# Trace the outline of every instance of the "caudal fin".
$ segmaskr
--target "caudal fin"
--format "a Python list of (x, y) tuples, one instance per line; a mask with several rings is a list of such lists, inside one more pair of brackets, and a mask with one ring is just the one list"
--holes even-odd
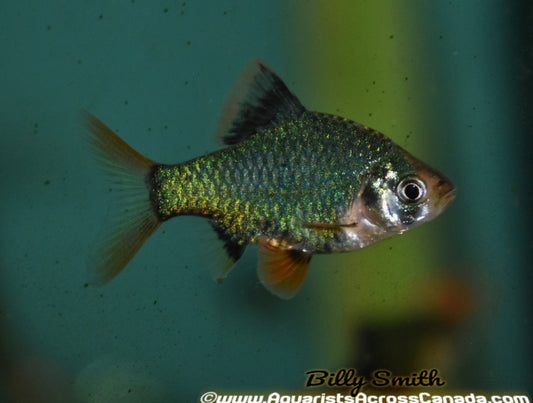
[(150, 198), (149, 176), (155, 162), (143, 156), (132, 148), (100, 120), (84, 110), (82, 116), (88, 129), (91, 133), (89, 139), (97, 158), (114, 186), (112, 190), (115, 196), (113, 203), (109, 209), (104, 231), (99, 236), (89, 262), (90, 282), (99, 285), (105, 284), (113, 278), (126, 266), (143, 244), (158, 227), (161, 223), (152, 205)]

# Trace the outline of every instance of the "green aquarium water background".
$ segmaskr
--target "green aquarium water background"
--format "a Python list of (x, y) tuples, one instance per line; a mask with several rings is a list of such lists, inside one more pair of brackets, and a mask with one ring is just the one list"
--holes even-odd
[[(0, 313), (0, 402), (194, 402), (205, 392), (252, 394), (278, 392), (349, 393), (349, 389), (305, 388), (307, 370), (353, 368), (363, 377), (383, 368), (398, 376), (436, 368), (446, 386), (426, 389), (434, 393), (532, 393), (532, 312), (531, 161), (533, 5), (525, 1), (177, 1), (22, 1), (0, 4), (0, 148), (1, 152)], [(407, 150), (446, 173), (457, 186), (457, 199), (439, 218), (407, 234), (354, 253), (314, 258), (304, 286), (293, 300), (281, 301), (264, 290), (256, 277), (256, 249), (251, 246), (223, 284), (212, 282), (210, 272), (217, 263), (220, 245), (204, 220), (187, 216), (169, 221), (150, 239), (122, 274), (101, 288), (87, 285), (88, 254), (105, 223), (113, 188), (101, 174), (87, 146), (79, 113), (83, 108), (98, 116), (135, 148), (154, 160), (175, 163), (218, 149), (214, 134), (224, 101), (250, 58), (265, 59), (309, 109), (342, 115), (382, 131)], [(365, 393), (393, 393), (390, 389), (368, 389)], [(415, 393), (421, 389), (399, 388), (394, 393)]]

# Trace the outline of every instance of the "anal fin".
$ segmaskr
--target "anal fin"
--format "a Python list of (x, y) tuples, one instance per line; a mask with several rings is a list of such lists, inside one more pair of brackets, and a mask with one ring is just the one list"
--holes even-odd
[(259, 252), (258, 275), (261, 282), (271, 293), (283, 299), (289, 299), (293, 297), (302, 285), (307, 273), (311, 257), (310, 253), (294, 249), (285, 249), (273, 246), (266, 241), (260, 243), (259, 248)]
[(212, 227), (218, 235), (219, 240), (223, 242), (223, 248), (220, 254), (223, 255), (221, 265), (217, 262), (215, 267), (212, 271), (212, 276), (215, 281), (220, 282), (226, 277), (245, 251), (247, 245), (246, 243), (242, 244), (231, 240), (227, 235), (223, 227), (214, 220), (210, 222)]

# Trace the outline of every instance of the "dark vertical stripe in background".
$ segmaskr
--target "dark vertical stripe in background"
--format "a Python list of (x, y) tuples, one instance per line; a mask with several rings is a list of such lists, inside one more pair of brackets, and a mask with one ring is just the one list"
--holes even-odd
[(524, 388), (531, 376), (532, 351), (531, 297), (531, 194), (529, 180), (531, 172), (531, 129), (532, 125), (531, 102), (531, 75), (531, 6), (529, 2), (442, 2), (433, 8), (429, 20), (451, 40), (448, 44), (434, 49), (431, 53), (442, 79), (441, 87), (444, 100), (445, 124), (439, 128), (442, 136), (450, 135), (453, 139), (455, 163), (450, 174), (457, 180), (459, 197), (455, 221), (448, 231), (451, 236), (454, 253), (455, 270), (468, 272), (474, 285), (478, 303), (475, 315), (458, 347), (464, 352), (458, 374), (465, 384), (485, 389)]

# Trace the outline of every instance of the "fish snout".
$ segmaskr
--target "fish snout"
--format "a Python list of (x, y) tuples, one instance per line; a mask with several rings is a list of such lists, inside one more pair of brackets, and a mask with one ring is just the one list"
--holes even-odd
[(439, 213), (449, 206), (455, 198), (456, 194), (456, 189), (454, 185), (450, 180), (443, 176), (442, 177), (439, 173), (439, 177), (433, 176), (433, 180), (430, 183), (430, 187), (429, 191), (430, 197), (429, 203), (433, 205), (434, 210)]

